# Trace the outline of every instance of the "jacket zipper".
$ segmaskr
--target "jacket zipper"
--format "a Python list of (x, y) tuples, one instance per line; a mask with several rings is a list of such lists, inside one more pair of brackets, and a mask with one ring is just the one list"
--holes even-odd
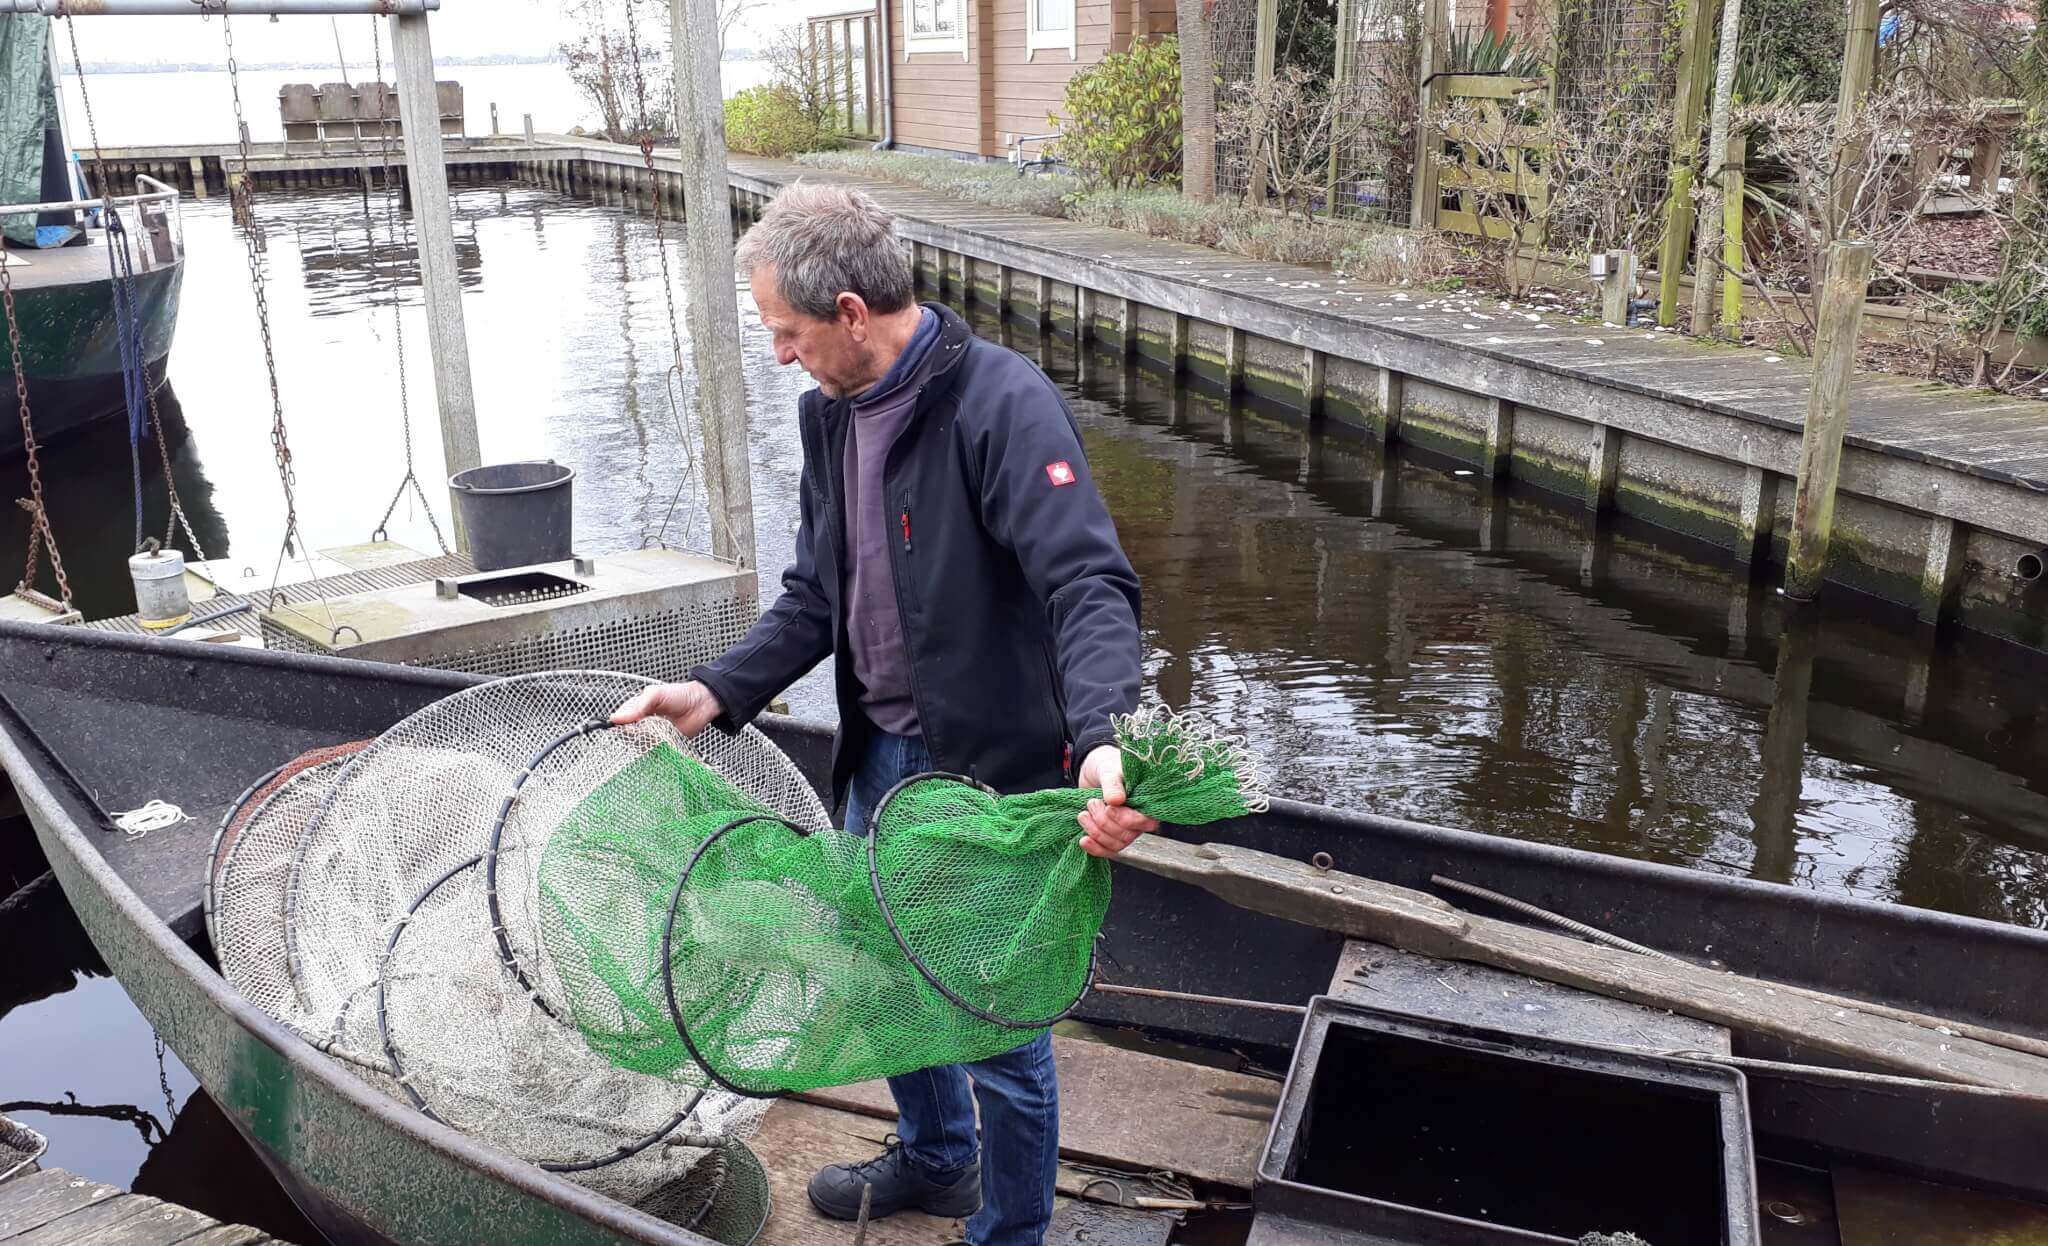
[(912, 551), (911, 523), (911, 513), (908, 495), (905, 495), (902, 506), (900, 518), (904, 552), (908, 553)]

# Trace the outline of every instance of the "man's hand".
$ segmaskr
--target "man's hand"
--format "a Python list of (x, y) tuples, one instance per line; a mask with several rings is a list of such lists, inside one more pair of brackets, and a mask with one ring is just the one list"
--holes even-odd
[(620, 707), (610, 720), (613, 725), (626, 725), (656, 715), (668, 718), (685, 737), (694, 737), (723, 712), (723, 707), (708, 687), (697, 681), (653, 685)]
[(1120, 750), (1114, 745), (1102, 745), (1090, 752), (1084, 760), (1078, 778), (1078, 787), (1100, 788), (1103, 795), (1090, 801), (1078, 819), (1085, 833), (1079, 843), (1085, 852), (1100, 857), (1114, 857), (1142, 834), (1156, 831), (1160, 825), (1157, 820), (1125, 806), (1125, 794)]

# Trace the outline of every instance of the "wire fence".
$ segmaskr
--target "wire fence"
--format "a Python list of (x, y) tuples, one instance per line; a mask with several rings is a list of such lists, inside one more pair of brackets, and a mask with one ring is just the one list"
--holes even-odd
[(1414, 173), (1422, 127), (1418, 101), (1423, 13), (1421, 0), (1351, 0), (1343, 28), (1337, 32), (1337, 58), (1340, 66), (1329, 208), (1336, 216), (1404, 226), (1409, 222)]
[(1564, 0), (1556, 9), (1554, 104), (1561, 128), (1577, 149), (1573, 176), (1598, 183), (1601, 194), (1566, 194), (1559, 214), (1551, 222), (1551, 245), (1571, 249), (1640, 248), (1647, 245), (1667, 190), (1683, 0)]
[[(1254, 78), (1257, 58), (1257, 11), (1260, 0), (1215, 0), (1210, 35), (1217, 77), (1217, 108), (1219, 115), (1240, 101)], [(1247, 141), (1225, 136), (1220, 126), (1216, 147), (1216, 184), (1218, 195), (1241, 199), (1248, 190), (1251, 154)]]

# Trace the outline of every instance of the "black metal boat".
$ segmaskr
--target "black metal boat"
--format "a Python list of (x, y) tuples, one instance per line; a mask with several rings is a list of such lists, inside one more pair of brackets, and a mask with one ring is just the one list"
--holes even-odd
[[(0, 756), (63, 890), (112, 971), (319, 1227), (337, 1241), (685, 1242), (702, 1240), (481, 1145), (375, 1092), (238, 997), (191, 941), (202, 938), (201, 886), (211, 825), (254, 777), (311, 748), (371, 736), (426, 703), (479, 681), (470, 675), (0, 622)], [(1277, 802), (1268, 814), (1204, 829), (1202, 838), (1303, 860), (1325, 853), (1337, 869), (1425, 891), (1438, 873), (1509, 894), (1671, 953), (1758, 976), (2030, 1036), (2048, 1035), (2048, 933), (1302, 804)], [(1841, 1061), (1736, 1030), (1734, 1053), (1762, 1061), (1745, 1069), (1758, 1154), (1838, 1160), (2026, 1199), (2048, 1199), (2048, 1101), (1914, 1079), (1829, 1072)], [(1114, 980), (1179, 992), (1298, 1005), (1330, 990), (1346, 941), (1334, 933), (1236, 908), (1206, 893), (1136, 870), (1119, 870), (1103, 959)], [(1291, 1049), (1300, 1016), (1182, 999), (1095, 993), (1079, 1015), (1218, 1047)], [(762, 727), (810, 776), (823, 774), (830, 735), (824, 725), (771, 718)], [(167, 800), (194, 816), (189, 827), (132, 838), (109, 830), (104, 811)]]

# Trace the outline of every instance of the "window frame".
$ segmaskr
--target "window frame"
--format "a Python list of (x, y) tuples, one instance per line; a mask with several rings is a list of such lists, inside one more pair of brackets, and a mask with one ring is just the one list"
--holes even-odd
[(1039, 27), (1040, 5), (1047, 0), (1025, 0), (1026, 14), (1025, 44), (1027, 61), (1034, 60), (1037, 51), (1065, 49), (1071, 61), (1078, 59), (1078, 0), (1063, 0), (1067, 7), (1068, 20), (1065, 30), (1044, 30)]
[(967, 23), (972, 6), (965, 0), (930, 0), (935, 20), (943, 5), (953, 9), (955, 29), (953, 33), (938, 33), (918, 34), (915, 28), (915, 10), (918, 0), (904, 0), (904, 59), (906, 63), (913, 54), (958, 52), (963, 61), (969, 59)]

